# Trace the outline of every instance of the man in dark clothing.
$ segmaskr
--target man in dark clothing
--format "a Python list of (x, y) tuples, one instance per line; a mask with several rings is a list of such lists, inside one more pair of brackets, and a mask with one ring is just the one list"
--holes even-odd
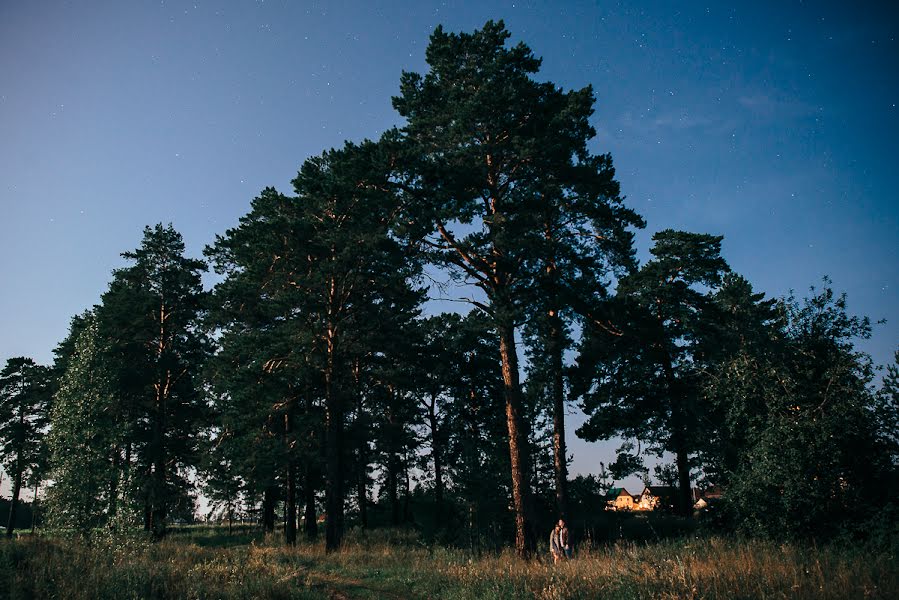
[(559, 531), (559, 544), (562, 550), (564, 558), (569, 559), (572, 557), (572, 551), (569, 539), (569, 531), (563, 519), (560, 519), (558, 523)]

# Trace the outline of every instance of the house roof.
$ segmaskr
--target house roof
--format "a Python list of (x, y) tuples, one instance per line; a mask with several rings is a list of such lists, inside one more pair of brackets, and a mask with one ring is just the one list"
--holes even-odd
[(631, 495), (625, 488), (621, 487), (614, 487), (610, 488), (606, 495), (606, 499), (614, 499), (622, 495), (626, 495), (631, 496)]
[(644, 488), (643, 494), (649, 492), (651, 495), (659, 497), (667, 497), (675, 495), (675, 488), (671, 486), (648, 486)]

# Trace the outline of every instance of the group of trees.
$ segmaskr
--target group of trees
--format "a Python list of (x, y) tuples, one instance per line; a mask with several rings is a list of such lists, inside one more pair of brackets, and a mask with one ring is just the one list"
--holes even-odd
[[(569, 513), (565, 407), (578, 400), (589, 417), (577, 434), (589, 440), (624, 437), (628, 442), (611, 468), (616, 477), (646, 470), (639, 447), (673, 459), (681, 512), (689, 511), (691, 483), (699, 476), (732, 489), (735, 520), (807, 535), (896, 469), (896, 370), (879, 396), (871, 391), (872, 368), (851, 342), (870, 333), (869, 322), (847, 316), (844, 302), (827, 288), (805, 302), (765, 300), (720, 257), (721, 237), (667, 230), (654, 235), (653, 259), (639, 266), (632, 237), (644, 220), (624, 204), (609, 155), (591, 154), (593, 90), (566, 91), (535, 79), (541, 63), (523, 43), (509, 48), (504, 24), (490, 22), (470, 35), (435, 30), (427, 51), (428, 73), (404, 73), (394, 106), (406, 124), (374, 141), (351, 143), (303, 162), (289, 195), (265, 188), (238, 225), (220, 236), (203, 252), (220, 279), (210, 292), (201, 285), (207, 262), (186, 257), (182, 238), (170, 225), (149, 228), (96, 307), (75, 318), (51, 369), (13, 358), (2, 373), (0, 427), (6, 470), (14, 476), (14, 507), (24, 476), (52, 481), (47, 500), (52, 521), (83, 532), (101, 525), (130, 527), (138, 523), (158, 538), (172, 520), (193, 512), (197, 488), (230, 519), (241, 504), (257, 507), (263, 527), (273, 532), (280, 507), (287, 544), (296, 543), (299, 521), (312, 539), (323, 508), (327, 550), (339, 548), (348, 520), (360, 527), (430, 518), (441, 529), (478, 538), (486, 528), (528, 557), (548, 516)], [(439, 273), (473, 306), (471, 313), (424, 316), (429, 281)], [(579, 481), (573, 500), (592, 494), (592, 481)], [(783, 524), (760, 518), (777, 508)], [(818, 499), (828, 512), (808, 509)], [(518, 363), (522, 343), (527, 366)]]

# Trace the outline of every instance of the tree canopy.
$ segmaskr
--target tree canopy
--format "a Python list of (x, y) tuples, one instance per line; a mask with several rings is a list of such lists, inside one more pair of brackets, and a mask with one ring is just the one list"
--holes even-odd
[[(661, 461), (654, 479), (678, 488), (671, 504), (684, 517), (692, 516), (695, 486), (723, 489), (719, 524), (755, 536), (807, 538), (866, 534), (868, 521), (854, 507), (894, 509), (899, 453), (899, 368), (890, 364), (878, 389), (875, 365), (855, 344), (871, 335), (871, 321), (854, 315), (828, 279), (806, 298), (769, 298), (728, 266), (719, 234), (662, 229), (653, 234), (649, 259), (640, 264), (634, 232), (647, 224), (625, 201), (609, 154), (593, 153), (595, 93), (591, 87), (569, 90), (540, 79), (541, 61), (525, 43), (511, 44), (504, 23), (491, 21), (471, 33), (435, 29), (426, 51), (427, 71), (403, 73), (393, 105), (404, 122), (378, 139), (346, 144), (301, 161), (290, 192), (262, 188), (235, 226), (216, 236), (201, 259), (188, 257), (182, 235), (171, 224), (148, 227), (94, 307), (75, 317), (49, 368), (24, 357), (10, 358), (0, 375), (0, 460), (14, 483), (8, 536), (23, 481), (48, 482), (49, 524), (89, 538), (98, 530), (141, 530), (159, 540), (173, 523), (194, 521), (200, 493), (208, 500), (209, 517), (254, 519), (269, 536), (283, 527), (285, 543), (296, 544), (300, 529), (312, 541), (324, 520), (324, 548), (337, 551), (348, 528), (416, 527), (435, 540), (479, 552), (513, 543), (520, 557), (534, 557), (539, 534), (560, 517), (578, 519), (579, 531), (595, 531), (614, 480), (638, 472), (651, 484), (647, 455)], [(570, 476), (565, 416), (574, 408), (586, 417), (575, 434), (588, 441), (619, 439), (618, 457), (592, 474)], [(467, 310), (440, 312), (449, 289)], [(216, 275), (203, 285), (208, 266)]]

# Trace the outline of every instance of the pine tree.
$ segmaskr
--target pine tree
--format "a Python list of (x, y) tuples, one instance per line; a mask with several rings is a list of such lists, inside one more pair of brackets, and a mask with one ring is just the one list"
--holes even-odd
[[(579, 358), (580, 390), (585, 393), (583, 407), (589, 418), (577, 431), (578, 436), (591, 441), (621, 435), (646, 441), (660, 454), (666, 451), (674, 453), (678, 474), (678, 510), (685, 515), (691, 510), (691, 454), (697, 451), (702, 440), (699, 372), (708, 353), (708, 343), (713, 337), (709, 328), (717, 321), (714, 300), (708, 289), (716, 289), (728, 267), (720, 255), (721, 236), (666, 230), (654, 235), (653, 259), (620, 281), (617, 292), (616, 330), (591, 327), (583, 341)], [(618, 462), (633, 464), (632, 457), (622, 456)]]
[(3, 467), (12, 479), (12, 492), (6, 536), (11, 538), (15, 524), (16, 512), (24, 477), (38, 478), (42, 466), (44, 450), (44, 436), (46, 432), (51, 386), (50, 370), (25, 357), (10, 358), (0, 373), (0, 455), (3, 461)]
[(400, 132), (391, 135), (403, 148), (397, 180), (406, 193), (411, 233), (421, 236), (435, 261), (450, 268), (456, 277), (481, 289), (487, 301), (472, 300), (493, 319), (498, 331), (503, 368), (517, 551), (522, 556), (531, 556), (536, 544), (528, 462), (528, 426), (524, 413), (515, 336), (516, 327), (524, 320), (529, 301), (535, 297), (541, 270), (548, 268), (543, 213), (560, 199), (577, 197), (583, 190), (585, 201), (595, 201), (608, 195), (597, 187), (587, 194), (589, 177), (608, 184), (602, 158), (588, 156), (585, 143), (594, 134), (589, 122), (594, 100), (590, 87), (565, 93), (553, 84), (534, 81), (541, 63), (524, 43), (507, 49), (508, 34), (502, 22), (490, 22), (472, 34), (451, 34), (438, 27), (432, 35), (426, 55), (430, 69), (426, 74), (404, 73), (394, 106), (408, 122)]
[[(262, 193), (239, 227), (220, 237), (209, 251), (219, 272), (228, 276), (215, 293), (224, 303), (223, 348), (245, 347), (244, 360), (233, 367), (253, 370), (243, 376), (249, 380), (269, 381), (265, 374), (279, 373), (295, 389), (290, 401), (297, 407), (296, 399), (311, 397), (323, 407), (325, 464), (326, 546), (329, 552), (339, 547), (343, 530), (348, 447), (345, 432), (353, 395), (360, 389), (356, 379), (367, 357), (388, 351), (389, 331), (414, 315), (422, 296), (408, 285), (417, 272), (417, 264), (392, 233), (396, 223), (396, 198), (389, 184), (388, 156), (377, 143), (366, 142), (306, 160), (294, 181), (296, 197), (287, 197), (270, 188)], [(237, 342), (238, 335), (250, 340)], [(306, 487), (313, 478), (309, 472)]]
[[(565, 409), (564, 354), (571, 345), (571, 324), (576, 323), (582, 326), (600, 318), (598, 304), (606, 296), (610, 278), (628, 273), (636, 266), (631, 229), (644, 227), (644, 222), (634, 211), (624, 206), (610, 155), (590, 155), (584, 146), (577, 151), (577, 162), (561, 174), (563, 181), (559, 181), (559, 174), (548, 172), (542, 182), (540, 214), (541, 244), (536, 253), (539, 257), (535, 292), (528, 308), (530, 315), (524, 329), (529, 348), (528, 391), (537, 403), (543, 402), (551, 420), (553, 486), (557, 513), (562, 517), (567, 516), (567, 463), (565, 433)], [(579, 108), (586, 114), (592, 114), (592, 106)], [(596, 135), (591, 127), (589, 137)]]
[(451, 315), (441, 316), (447, 325), (442, 338), (446, 352), (445, 385), (448, 401), (445, 406), (443, 430), (446, 438), (446, 469), (454, 496), (462, 509), (464, 526), (461, 531), (467, 533), (467, 540), (457, 540), (457, 543), (467, 543), (471, 549), (480, 552), (483, 539), (488, 536), (498, 545), (515, 532), (505, 525), (511, 491), (508, 443), (504, 438), (508, 431), (504, 410), (504, 384), (496, 331), (491, 319), (477, 309), (462, 317)]
[(151, 228), (146, 226), (140, 248), (122, 254), (132, 265), (114, 271), (112, 281), (97, 310), (98, 325), (113, 364), (119, 366), (112, 383), (129, 427), (126, 455), (134, 454), (143, 485), (140, 493), (144, 506), (144, 528), (158, 538), (164, 535), (169, 511), (187, 495), (186, 469), (196, 464), (200, 429), (204, 426), (205, 408), (201, 390), (201, 371), (210, 346), (200, 325), (205, 299), (201, 277), (206, 268), (205, 262), (185, 257), (183, 238), (173, 227), (159, 224)]

